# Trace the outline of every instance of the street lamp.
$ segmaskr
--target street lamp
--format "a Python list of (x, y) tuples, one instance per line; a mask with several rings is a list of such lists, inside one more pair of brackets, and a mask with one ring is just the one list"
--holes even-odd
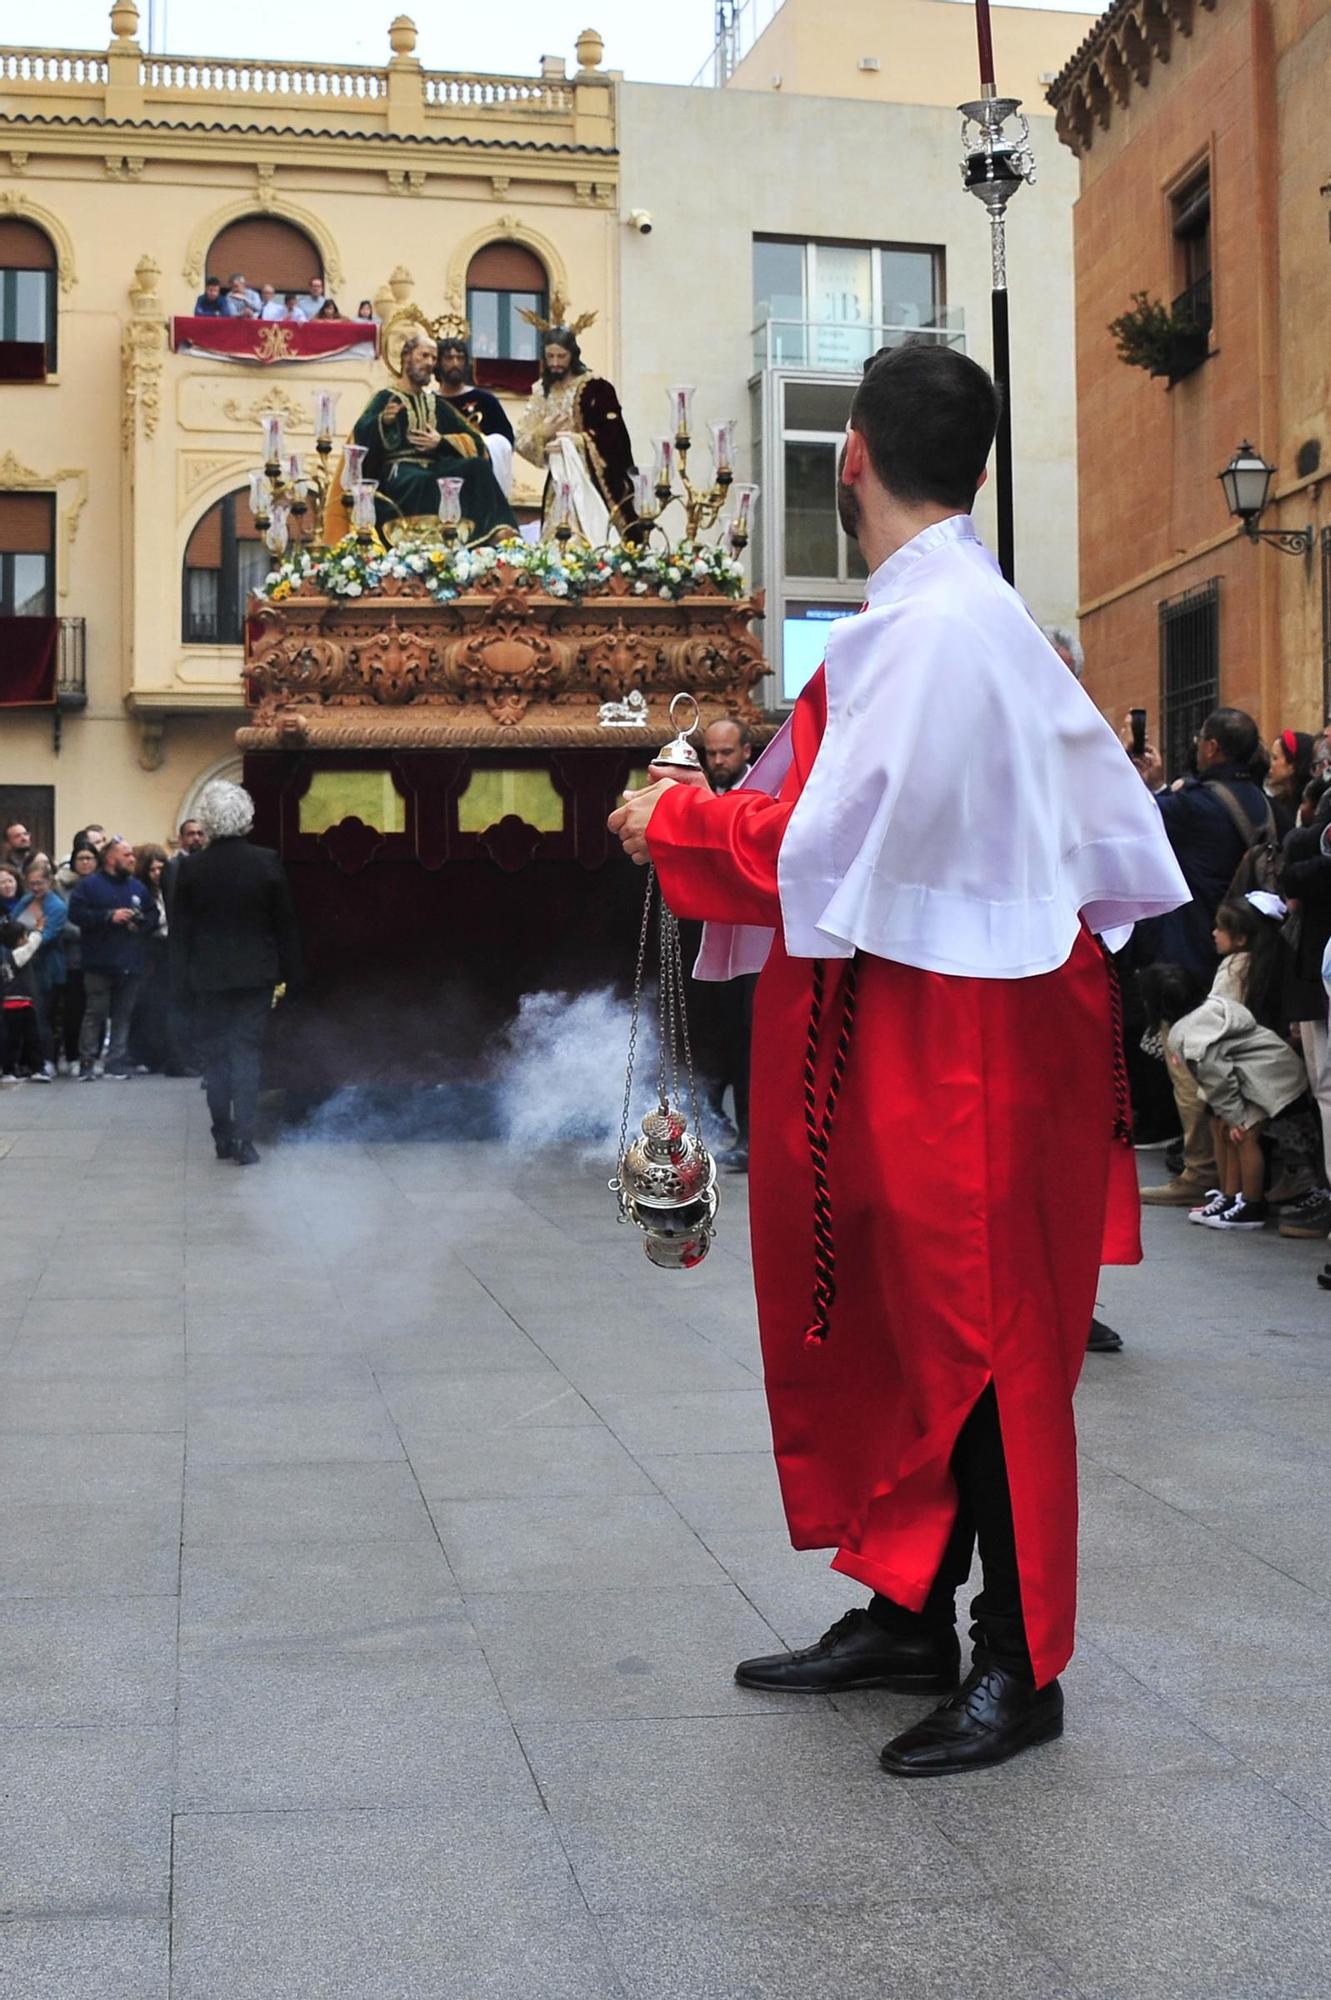
[(1314, 535), (1312, 524), (1298, 531), (1263, 530), (1256, 524), (1267, 505), (1276, 468), (1266, 462), (1250, 442), (1244, 441), (1219, 476), (1230, 513), (1242, 523), (1246, 535), (1253, 541), (1267, 541), (1286, 553), (1306, 556), (1312, 552)]

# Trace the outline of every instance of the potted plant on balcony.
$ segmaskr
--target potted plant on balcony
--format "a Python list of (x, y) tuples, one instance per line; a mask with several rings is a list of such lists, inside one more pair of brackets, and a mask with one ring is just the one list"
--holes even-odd
[(1196, 369), (1208, 354), (1209, 318), (1196, 313), (1189, 293), (1170, 307), (1143, 291), (1134, 294), (1131, 309), (1109, 323), (1108, 329), (1115, 339), (1118, 356), (1126, 365), (1144, 368), (1152, 377), (1166, 379), (1171, 385)]

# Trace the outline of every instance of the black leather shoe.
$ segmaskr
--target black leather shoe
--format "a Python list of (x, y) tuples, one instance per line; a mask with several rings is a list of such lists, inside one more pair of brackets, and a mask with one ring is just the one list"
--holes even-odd
[(880, 1764), (890, 1774), (912, 1778), (945, 1775), (996, 1765), (1022, 1752), (1063, 1734), (1063, 1695), (1057, 1680), (1036, 1691), (1023, 1679), (994, 1666), (976, 1666), (956, 1693), (916, 1725), (891, 1741), (880, 1754)]
[(214, 1125), (212, 1129), (212, 1135), (214, 1139), (216, 1156), (219, 1161), (229, 1161), (233, 1159), (235, 1144), (233, 1133), (226, 1127)]
[(1104, 1322), (1093, 1317), (1087, 1342), (1087, 1353), (1116, 1353), (1122, 1350), (1123, 1344), (1121, 1336)]
[(734, 1674), (738, 1684), (763, 1691), (826, 1693), (856, 1689), (884, 1689), (912, 1693), (940, 1692), (956, 1687), (961, 1652), (955, 1630), (923, 1626), (910, 1634), (891, 1633), (861, 1608), (846, 1613), (809, 1649), (741, 1661)]
[(259, 1163), (260, 1156), (252, 1142), (246, 1140), (234, 1142), (231, 1157), (236, 1164), (245, 1166)]

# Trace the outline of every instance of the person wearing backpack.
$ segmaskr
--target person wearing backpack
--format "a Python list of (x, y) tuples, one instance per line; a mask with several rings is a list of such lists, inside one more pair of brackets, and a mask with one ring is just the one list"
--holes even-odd
[[(1212, 935), (1217, 909), (1230, 891), (1236, 872), (1251, 850), (1276, 843), (1276, 822), (1269, 802), (1252, 772), (1263, 745), (1254, 717), (1235, 707), (1214, 709), (1202, 725), (1196, 748), (1196, 773), (1155, 796), (1165, 830), (1193, 899), (1181, 909), (1137, 925), (1132, 942), (1132, 962), (1136, 969), (1158, 964), (1174, 964), (1210, 984), (1218, 962)], [(1217, 1169), (1209, 1114), (1188, 1071), (1170, 1071), (1184, 1137), (1184, 1171), (1163, 1184), (1141, 1190), (1144, 1204), (1193, 1208), (1216, 1186)], [(1149, 787), (1154, 773), (1142, 772)]]

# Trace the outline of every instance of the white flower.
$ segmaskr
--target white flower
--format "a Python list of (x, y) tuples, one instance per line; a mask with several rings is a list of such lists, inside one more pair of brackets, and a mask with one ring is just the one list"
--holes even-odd
[(362, 584), (352, 581), (347, 584), (345, 594), (353, 597), (362, 594)]
[(648, 587), (646, 582), (639, 580), (634, 583), (633, 590), (635, 594), (646, 594)]

